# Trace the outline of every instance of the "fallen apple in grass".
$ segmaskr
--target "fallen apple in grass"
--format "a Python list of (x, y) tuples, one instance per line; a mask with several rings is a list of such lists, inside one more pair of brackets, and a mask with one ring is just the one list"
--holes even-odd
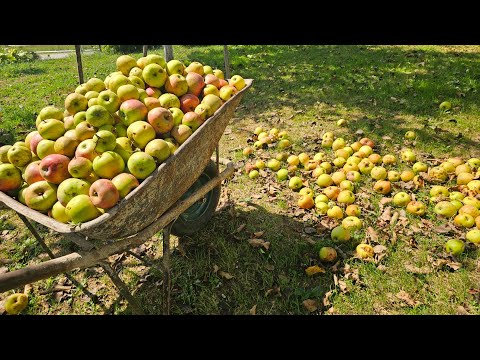
[(457, 215), (457, 209), (451, 202), (447, 201), (441, 201), (435, 205), (434, 210), (435, 213), (446, 217), (453, 217), (456, 213)]
[(391, 191), (391, 185), (390, 181), (384, 180), (380, 180), (375, 183), (374, 188), (375, 191), (381, 194), (389, 194)]
[(405, 192), (398, 192), (393, 198), (393, 202), (395, 206), (404, 207), (408, 206), (407, 205), (411, 200), (411, 199), (410, 195)]
[(475, 224), (475, 219), (470, 215), (465, 213), (463, 214), (459, 214), (455, 216), (454, 220), (454, 224), (460, 227), (470, 228), (474, 226)]
[(327, 216), (331, 218), (333, 218), (339, 220), (343, 219), (344, 216), (342, 208), (339, 208), (341, 207), (334, 205), (336, 206), (333, 206), (327, 210)]
[(331, 247), (322, 247), (319, 251), (319, 255), (320, 261), (325, 262), (334, 262), (337, 258), (337, 253), (335, 249)]
[(345, 211), (345, 214), (348, 216), (352, 216), (356, 217), (360, 216), (361, 212), (361, 210), (359, 206), (358, 205), (350, 204), (352, 205), (348, 205)]
[(465, 244), (462, 240), (456, 239), (451, 239), (446, 242), (445, 247), (446, 252), (451, 254), (455, 256), (457, 256), (462, 254), (465, 248)]
[(426, 210), (426, 205), (419, 201), (412, 201), (407, 204), (406, 211), (411, 214), (417, 215), (418, 216), (422, 216), (425, 214)]
[(342, 225), (345, 229), (352, 230), (359, 230), (361, 229), (363, 225), (361, 220), (358, 217), (354, 216), (346, 216), (342, 221)]
[(301, 208), (306, 209), (310, 209), (314, 207), (315, 205), (313, 198), (311, 195), (303, 195), (299, 198), (298, 202), (298, 206)]
[(338, 226), (333, 229), (331, 233), (331, 237), (332, 241), (337, 242), (345, 242), (349, 240), (350, 240), (351, 235), (349, 230), (344, 228), (343, 226)]
[(16, 293), (8, 296), (5, 301), (3, 306), (4, 306), (6, 312), (10, 315), (17, 315), (22, 311), (28, 306), (28, 295), (24, 293)]
[(289, 181), (289, 185), (288, 185), (290, 189), (294, 190), (298, 190), (302, 188), (303, 186), (303, 182), (301, 178), (297, 176), (293, 176)]

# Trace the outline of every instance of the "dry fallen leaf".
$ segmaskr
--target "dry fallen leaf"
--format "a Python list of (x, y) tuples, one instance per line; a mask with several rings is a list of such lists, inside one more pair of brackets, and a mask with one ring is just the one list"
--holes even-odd
[(246, 226), (245, 222), (244, 224), (242, 224), (236, 229), (235, 233), (238, 233), (244, 230)]
[(214, 263), (213, 270), (214, 274), (216, 274), (220, 268), (216, 265)]
[(317, 265), (313, 266), (311, 266), (305, 269), (305, 273), (309, 276), (312, 276), (319, 273), (325, 273), (325, 269), (322, 268)]
[(370, 237), (371, 240), (375, 242), (378, 241), (378, 235), (376, 231), (371, 227), (368, 227), (367, 229), (367, 233)]
[(451, 261), (453, 262), (447, 262), (446, 265), (447, 266), (451, 268), (453, 270), (457, 270), (462, 267), (462, 264), (459, 262), (455, 262)]
[(388, 203), (392, 202), (392, 198), (389, 198), (386, 197), (382, 198), (379, 202), (379, 204), (383, 206), (384, 205)]
[(447, 223), (448, 224), (443, 224), (436, 227), (432, 230), (436, 233), (442, 234), (446, 234), (452, 232), (453, 229), (452, 229), (451, 225)]
[(426, 267), (421, 267), (421, 268), (414, 266), (410, 264), (405, 264), (404, 266), (407, 271), (408, 272), (416, 274), (427, 274), (432, 272), (432, 270), (430, 268)]
[(348, 293), (347, 285), (346, 284), (343, 280), (339, 280), (338, 283), (340, 290), (344, 293)]
[(247, 241), (251, 244), (249, 245), (251, 245), (256, 248), (260, 247), (264, 247), (267, 250), (269, 250), (270, 244), (270, 242), (265, 242), (264, 240), (260, 239), (251, 239)]
[(398, 220), (400, 215), (398, 211), (395, 211), (391, 217), (390, 222), (390, 224), (394, 226)]
[(331, 303), (329, 299), (332, 295), (333, 294), (333, 290), (328, 291), (330, 292), (325, 293), (324, 297), (323, 298), (323, 304), (326, 308), (327, 307), (332, 304)]
[(422, 304), (418, 301), (414, 301), (408, 293), (403, 290), (402, 290), (395, 295), (395, 296), (399, 299), (403, 301), (409, 306), (416, 306), (420, 304)]
[(388, 248), (382, 245), (376, 245), (373, 249), (376, 254), (380, 254), (386, 251), (387, 249)]
[(254, 232), (254, 237), (257, 238), (261, 238), (264, 234), (266, 232), (262, 231), (258, 231), (260, 232)]
[(463, 306), (459, 305), (457, 308), (457, 315), (471, 315)]
[(318, 308), (317, 302), (316, 301), (311, 299), (307, 299), (302, 302), (303, 306), (308, 310), (306, 311), (312, 312), (316, 311)]
[(380, 218), (382, 220), (386, 221), (390, 221), (391, 217), (392, 217), (391, 212), (391, 207), (389, 206), (390, 207), (386, 207)]
[(257, 305), (254, 305), (249, 311), (250, 315), (256, 315), (256, 311)]
[(226, 272), (220, 271), (218, 271), (218, 275), (228, 280), (229, 280), (233, 278), (235, 277), (230, 274)]

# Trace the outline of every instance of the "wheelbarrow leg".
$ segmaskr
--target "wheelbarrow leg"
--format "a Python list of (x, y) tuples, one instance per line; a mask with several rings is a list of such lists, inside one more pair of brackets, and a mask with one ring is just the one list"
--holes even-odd
[[(135, 312), (141, 315), (145, 314), (138, 302), (130, 293), (127, 287), (114, 270), (106, 261), (99, 262), (99, 264), (103, 269), (118, 289), (120, 293), (131, 305)], [(44, 250), (49, 256), (50, 258), (55, 259), (55, 256), (46, 244), (43, 239), (35, 228), (25, 216), (19, 213), (17, 214)], [(100, 305), (105, 312), (108, 309), (99, 302), (98, 297), (90, 292), (67, 273), (66, 276), (74, 285), (78, 287), (98, 305)], [(88, 249), (83, 250), (90, 250), (94, 247), (90, 244), (84, 244), (81, 248), (88, 247)]]
[[(48, 254), (51, 259), (55, 259), (55, 256), (46, 244), (43, 239), (35, 228), (25, 216), (19, 213), (16, 213), (22, 221), (33, 235), (37, 241), (41, 246), (46, 253)], [(70, 282), (71, 281), (75, 286), (83, 291), (93, 302), (101, 307), (103, 311), (107, 311), (107, 308), (101, 303), (96, 295), (92, 293), (85, 287), (81, 284), (72, 276), (68, 273), (64, 274)]]
[(170, 302), (171, 280), (171, 274), (170, 251), (170, 239), (171, 229), (175, 221), (171, 221), (163, 230), (163, 266), (164, 270), (163, 275), (164, 279), (163, 284), (163, 315), (170, 315)]

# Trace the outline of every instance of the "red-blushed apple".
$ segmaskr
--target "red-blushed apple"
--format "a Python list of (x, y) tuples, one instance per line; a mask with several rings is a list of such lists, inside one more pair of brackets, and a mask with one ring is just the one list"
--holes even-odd
[(48, 119), (52, 119), (63, 120), (64, 116), (63, 110), (60, 109), (54, 106), (49, 105), (43, 108), (42, 108), (37, 117), (36, 122), (36, 127), (42, 121)]
[(207, 112), (207, 116), (212, 116), (222, 105), (223, 104), (221, 99), (217, 96), (212, 94), (209, 94), (202, 99), (202, 104), (205, 104), (209, 106), (209, 108)]
[(75, 153), (75, 157), (81, 157), (86, 158), (91, 161), (92, 161), (97, 157), (99, 156), (99, 152), (96, 151), (96, 143), (92, 140), (94, 139), (89, 139), (82, 141), (78, 146)]
[(57, 221), (67, 224), (71, 221), (70, 217), (66, 214), (66, 207), (61, 204), (60, 202), (56, 202), (53, 206), (51, 210), (49, 212), (49, 216), (56, 220)]
[(91, 185), (86, 181), (81, 179), (73, 178), (64, 180), (58, 187), (57, 192), (57, 198), (60, 203), (64, 206), (66, 206), (70, 200), (77, 196), (82, 194), (87, 195), (89, 194), (89, 190)]
[(115, 113), (119, 108), (121, 104), (120, 100), (117, 94), (111, 90), (107, 90), (100, 92), (98, 97), (97, 98), (97, 105), (102, 106), (107, 109), (109, 113)]
[(164, 85), (167, 79), (167, 74), (165, 70), (160, 65), (156, 64), (149, 64), (143, 69), (142, 76), (145, 82), (149, 87), (153, 87), (160, 88)]
[(422, 216), (425, 214), (426, 210), (426, 205), (419, 201), (412, 201), (407, 204), (406, 211), (410, 213), (415, 215)]
[(467, 204), (468, 205), (463, 205), (458, 211), (459, 214), (468, 214), (475, 218), (479, 216), (480, 216), (480, 210), (475, 207), (475, 206)]
[(161, 107), (168, 109), (173, 107), (178, 108), (180, 108), (180, 101), (178, 97), (173, 94), (167, 93), (160, 95), (159, 99)]
[(133, 175), (140, 180), (146, 179), (157, 167), (154, 158), (148, 154), (143, 152), (135, 152), (129, 159), (127, 165), (129, 172)]
[(415, 177), (415, 173), (413, 171), (409, 170), (404, 170), (400, 175), (401, 180), (405, 182), (407, 182), (411, 181)]
[(71, 176), (75, 178), (84, 178), (88, 176), (92, 171), (93, 170), (92, 163), (89, 159), (82, 157), (76, 157), (69, 162), (68, 166), (68, 170)]
[(218, 96), (224, 101), (227, 101), (236, 94), (237, 91), (235, 87), (228, 85), (221, 88), (220, 88)]
[(106, 210), (111, 208), (115, 206), (118, 202), (120, 198), (119, 192), (111, 180), (104, 179), (100, 179), (95, 182), (90, 186), (89, 195), (92, 202), (96, 207)]
[(127, 137), (120, 137), (116, 139), (116, 145), (113, 151), (117, 153), (121, 156), (125, 163), (126, 163), (133, 152), (133, 150), (131, 142)]
[(167, 63), (166, 68), (167, 72), (169, 76), (174, 74), (178, 74), (183, 75), (185, 69), (185, 65), (181, 62), (177, 60), (171, 60)]
[[(130, 76), (127, 78), (131, 81), (132, 85), (136, 87), (138, 94), (138, 100), (140, 97), (140, 91), (138, 90), (145, 89), (145, 84), (141, 76), (140, 77), (136, 76)], [(120, 88), (119, 89), (120, 91)]]
[(168, 110), (162, 107), (152, 109), (147, 116), (148, 122), (153, 128), (157, 134), (164, 134), (172, 130), (174, 124), (173, 117), (172, 113)]
[(186, 113), (185, 114), (182, 120), (182, 124), (190, 127), (194, 133), (204, 122), (202, 119), (197, 113), (191, 111)]
[[(144, 149), (147, 144), (156, 137), (156, 133), (154, 128), (149, 123), (142, 121), (138, 121), (131, 124), (127, 129), (127, 137), (131, 140), (134, 145), (140, 149)], [(155, 111), (155, 109), (151, 111)]]
[(178, 144), (182, 144), (191, 136), (193, 132), (191, 128), (185, 125), (181, 124), (173, 127), (171, 131), (171, 135), (175, 140)]
[(41, 160), (39, 167), (41, 176), (47, 181), (54, 184), (59, 184), (70, 177), (70, 173), (68, 171), (68, 165), (70, 160), (67, 156), (58, 154), (51, 154)]
[(135, 176), (131, 174), (125, 173), (121, 173), (112, 179), (112, 182), (117, 189), (119, 193), (120, 199), (124, 198), (132, 191), (137, 187), (139, 186), (139, 182)]
[(187, 66), (185, 70), (186, 73), (192, 73), (190, 72), (196, 73), (203, 77), (204, 73), (203, 65), (201, 63), (194, 61)]
[(184, 95), (188, 92), (188, 84), (186, 80), (182, 75), (178, 74), (173, 74), (168, 77), (165, 83), (165, 89), (166, 91), (175, 95), (178, 97), (180, 97)]
[(38, 145), (43, 139), (39, 133), (38, 132), (31, 137), (29, 142), (30, 146), (30, 150), (36, 155), (37, 155), (37, 149)]
[(23, 181), (21, 171), (11, 164), (0, 164), (0, 191), (7, 192), (5, 191), (10, 191), (18, 189), (22, 185)]
[(381, 194), (387, 194), (391, 192), (391, 185), (390, 181), (384, 180), (380, 180), (375, 183), (374, 188), (375, 191)]
[(205, 86), (204, 77), (194, 72), (190, 72), (185, 76), (188, 86), (188, 93), (192, 94), (198, 97), (202, 92), (202, 91)]
[(47, 140), (45, 139), (40, 141), (37, 147), (37, 155), (39, 159), (42, 159), (51, 154), (55, 154), (54, 146), (55, 142), (51, 140)]
[(181, 109), (183, 113), (192, 112), (194, 111), (196, 107), (200, 104), (200, 101), (198, 97), (192, 94), (185, 94), (179, 99), (180, 101), (180, 109)]
[(204, 97), (207, 95), (212, 94), (217, 96), (220, 97), (220, 93), (218, 88), (216, 86), (212, 85), (205, 85), (205, 86), (202, 91), (203, 98)]
[(148, 113), (147, 107), (139, 100), (132, 99), (126, 101), (120, 106), (119, 115), (123, 124), (128, 127), (130, 125), (135, 122), (145, 120)]
[(32, 209), (43, 213), (47, 213), (53, 206), (57, 201), (57, 187), (55, 184), (45, 181), (39, 181), (41, 182), (36, 182), (31, 185), (25, 190), (23, 195), (25, 199), (26, 205)]
[(155, 108), (161, 107), (160, 106), (160, 101), (157, 99), (159, 98), (151, 97), (146, 97), (143, 101), (146, 107), (148, 112)]
[[(332, 172), (331, 177), (335, 185), (340, 185), (340, 184), (342, 181), (346, 180), (346, 174), (342, 171), (337, 171), (333, 173)], [(313, 170), (308, 167), (308, 166), (311, 162), (312, 161), (308, 161), (307, 164), (303, 165), (306, 170)]]
[(67, 204), (65, 212), (68, 217), (70, 218), (72, 223), (75, 224), (85, 223), (89, 221), (93, 220), (97, 218), (102, 214), (98, 208), (94, 205), (88, 195), (79, 195), (74, 198)]
[(116, 143), (116, 139), (115, 135), (111, 132), (104, 130), (99, 130), (94, 136), (92, 140), (96, 145), (95, 150), (98, 152), (102, 153), (106, 151), (111, 151), (115, 149)]
[(100, 105), (95, 105), (91, 107), (86, 111), (86, 121), (93, 126), (98, 128), (99, 127), (108, 124), (113, 124), (113, 120), (109, 112), (104, 106)]
[(96, 175), (97, 175), (101, 178), (107, 179), (111, 179), (117, 175), (123, 172), (125, 168), (125, 163), (123, 159), (120, 155), (112, 151), (108, 151), (103, 153), (97, 157), (93, 161), (93, 169)]
[(147, 87), (145, 90), (148, 96), (150, 97), (154, 97), (158, 99), (162, 94), (160, 90), (160, 89), (153, 87)]
[(129, 75), (131, 69), (137, 66), (137, 61), (132, 57), (128, 55), (122, 55), (117, 58), (116, 63), (116, 69), (121, 72), (125, 75)]
[(35, 161), (31, 163), (25, 168), (24, 174), (24, 178), (25, 182), (29, 185), (33, 184), (33, 183), (45, 180), (40, 173), (40, 168), (39, 166), (41, 161)]
[(75, 130), (77, 138), (80, 142), (81, 142), (88, 139), (92, 139), (96, 132), (96, 130), (94, 126), (89, 123), (85, 121), (83, 122), (82, 122), (78, 125), (77, 126)]
[(74, 156), (76, 149), (79, 144), (79, 141), (73, 138), (69, 137), (62, 136), (55, 141), (54, 148), (55, 153), (62, 155), (64, 155), (70, 158)]
[(315, 205), (313, 198), (309, 195), (302, 195), (299, 199), (297, 204), (300, 208), (305, 209), (310, 209), (314, 207)]
[(146, 153), (153, 157), (159, 164), (165, 161), (170, 155), (170, 149), (168, 145), (164, 140), (160, 139), (155, 139), (151, 141), (150, 141), (145, 148), (145, 153)]
[(77, 93), (71, 93), (66, 97), (65, 102), (65, 108), (68, 112), (71, 115), (75, 115), (77, 112), (86, 110), (88, 106), (88, 101), (85, 96)]
[(345, 214), (348, 216), (353, 216), (357, 217), (360, 216), (361, 212), (361, 210), (359, 206), (358, 205), (350, 204), (352, 205), (348, 205), (345, 211)]
[(31, 150), (25, 147), (26, 146), (16, 145), (15, 144), (8, 150), (7, 155), (8, 161), (13, 165), (17, 167), (23, 167), (30, 163), (32, 159), (32, 155)]
[(30, 144), (31, 140), (34, 136), (39, 134), (38, 131), (31, 131), (25, 138), (25, 146), (29, 149), (31, 149), (31, 145)]
[(54, 119), (48, 119), (40, 122), (37, 128), (39, 133), (43, 139), (55, 140), (62, 136), (66, 132), (63, 121), (58, 120)]
[(207, 85), (213, 85), (218, 89), (220, 89), (220, 82), (218, 78), (215, 75), (211, 74), (207, 74), (204, 78), (206, 86)]
[(219, 79), (219, 84), (220, 88), (224, 87), (230, 84), (225, 80), (223, 79)]
[(196, 107), (194, 112), (200, 115), (201, 119), (205, 121), (208, 117), (209, 116), (208, 114), (210, 111), (210, 106), (206, 104), (202, 104), (202, 103)]

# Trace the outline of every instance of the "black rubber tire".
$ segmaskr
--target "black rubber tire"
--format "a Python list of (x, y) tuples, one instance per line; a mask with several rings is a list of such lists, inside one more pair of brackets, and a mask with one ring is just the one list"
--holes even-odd
[[(206, 194), (204, 198), (198, 201), (208, 201), (201, 214), (192, 218), (187, 218), (185, 214), (190, 210), (187, 210), (184, 214), (180, 215), (173, 225), (171, 230), (173, 234), (179, 237), (186, 236), (192, 236), (203, 228), (204, 228), (213, 215), (219, 202), (221, 191), (221, 184)], [(218, 175), (217, 167), (214, 161), (210, 161), (200, 177), (190, 188), (194, 188), (203, 182), (210, 180)], [(188, 196), (188, 190), (187, 193), (182, 196), (182, 199)]]

